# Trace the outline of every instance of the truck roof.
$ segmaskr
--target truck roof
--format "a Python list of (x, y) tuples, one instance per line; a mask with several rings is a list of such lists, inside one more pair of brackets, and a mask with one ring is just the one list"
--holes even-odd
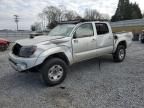
[(108, 22), (108, 20), (88, 20), (84, 19), (81, 19), (77, 20), (64, 21), (59, 22), (59, 24), (76, 24), (86, 22)]

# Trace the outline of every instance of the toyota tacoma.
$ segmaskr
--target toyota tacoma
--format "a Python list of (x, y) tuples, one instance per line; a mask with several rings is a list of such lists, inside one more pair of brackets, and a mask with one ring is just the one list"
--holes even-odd
[(57, 25), (53, 30), (51, 30), (49, 34), (32, 38), (24, 39), (16, 41), (12, 49), (9, 54), (9, 60), (12, 67), (19, 72), (34, 69), (38, 69), (41, 73), (42, 78), (45, 83), (49, 86), (53, 86), (61, 83), (65, 78), (68, 70), (68, 66), (70, 66), (75, 63), (90, 59), (108, 54), (112, 54), (113, 58), (115, 62), (121, 62), (125, 59), (126, 53), (126, 49), (131, 45), (133, 36), (131, 32), (119, 33), (112, 34), (112, 30), (110, 24), (106, 21), (88, 21), (84, 20), (82, 21), (74, 21), (62, 22)]

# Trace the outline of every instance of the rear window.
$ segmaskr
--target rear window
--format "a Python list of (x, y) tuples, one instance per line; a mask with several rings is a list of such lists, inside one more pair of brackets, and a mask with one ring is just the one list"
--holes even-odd
[(109, 31), (107, 24), (103, 23), (97, 23), (95, 24), (96, 26), (97, 34), (100, 35), (106, 34), (110, 32)]

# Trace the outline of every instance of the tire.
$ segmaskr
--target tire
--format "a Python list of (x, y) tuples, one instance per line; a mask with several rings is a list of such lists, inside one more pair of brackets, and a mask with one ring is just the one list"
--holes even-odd
[(45, 62), (44, 63), (41, 69), (40, 70), (42, 78), (42, 79), (47, 86), (52, 86), (57, 85), (63, 82), (66, 77), (67, 72), (68, 68), (67, 68), (68, 66), (67, 65), (62, 59), (58, 58), (51, 58), (49, 59)]
[(126, 49), (124, 45), (118, 45), (116, 52), (113, 54), (113, 58), (114, 62), (121, 62), (125, 59), (126, 53)]

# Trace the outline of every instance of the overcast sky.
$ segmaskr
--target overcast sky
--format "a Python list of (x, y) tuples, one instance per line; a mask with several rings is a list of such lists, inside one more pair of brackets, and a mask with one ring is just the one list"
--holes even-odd
[[(111, 16), (115, 13), (116, 7), (117, 9), (118, 0), (0, 0), (0, 29), (16, 29), (16, 28), (13, 17), (14, 14), (18, 14), (20, 17), (20, 25), (19, 23), (20, 29), (30, 29), (30, 25), (34, 23), (34, 22), (38, 20), (37, 17), (38, 13), (40, 13), (43, 9), (44, 7), (52, 5), (55, 6), (60, 6), (64, 5), (67, 9), (76, 11), (77, 12), (82, 15), (85, 9), (87, 8), (96, 9), (100, 12), (105, 14), (109, 14)], [(132, 2), (136, 2), (139, 4), (142, 11), (143, 12), (144, 12), (144, 8), (143, 3), (144, 5), (144, 0), (129, 0)]]

